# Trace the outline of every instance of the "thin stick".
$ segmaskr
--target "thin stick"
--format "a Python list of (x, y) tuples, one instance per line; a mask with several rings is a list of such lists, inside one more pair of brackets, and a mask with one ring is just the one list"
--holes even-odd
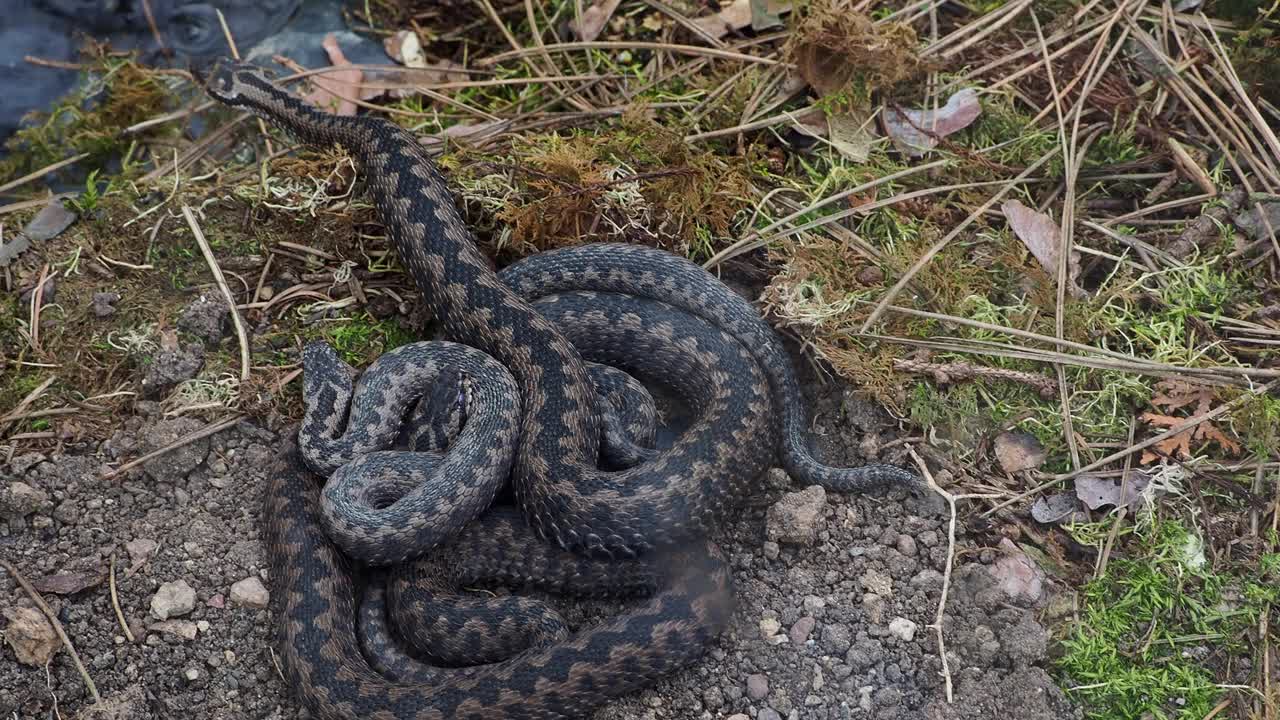
[(112, 479), (126, 472), (155, 458), (166, 454), (200, 439), (217, 433), (230, 427), (247, 416), (243, 414), (238, 414), (224, 420), (191, 433), (163, 447), (142, 456), (100, 476), (99, 479), (104, 480)]
[(89, 157), (89, 153), (81, 153), (72, 157), (59, 161), (0, 186), (0, 195), (19, 187), (32, 180), (37, 179), (45, 175)]
[(710, 57), (769, 65), (789, 65), (771, 58), (756, 56), (713, 48), (656, 42), (626, 41), (578, 41), (545, 45), (536, 49), (525, 49), (509, 51), (477, 60), (476, 65), (482, 67), (495, 65), (507, 60), (522, 58), (548, 51), (564, 52), (577, 50), (600, 49), (604, 50), (611, 49), (619, 50), (638, 49), (659, 50), (690, 55)]
[(953, 692), (952, 679), (946, 652), (943, 629), (943, 622), (948, 598), (956, 544), (957, 512), (956, 504), (958, 500), (965, 499), (991, 498), (998, 496), (981, 494), (953, 495), (939, 487), (924, 461), (912, 445), (908, 444), (907, 449), (930, 488), (948, 503), (950, 515), (948, 529), (948, 547), (940, 597), (934, 623), (926, 626), (936, 631), (942, 670), (948, 703), (953, 702)]
[(109, 577), (109, 587), (112, 604), (119, 623), (127, 638), (130, 643), (136, 642), (135, 638), (130, 629), (124, 617), (118, 597), (116, 581), (116, 553), (113, 551), (110, 556)]
[(198, 224), (190, 207), (184, 204), (181, 209), (184, 216), (208, 264), (216, 282), (228, 305), (235, 328), (240, 347), (241, 363), (241, 382), (247, 380), (250, 372), (249, 346), (245, 329), (239, 313), (236, 309), (236, 302), (226, 282), (222, 272), (202, 231)]
[(45, 615), (71, 656), (80, 674), (84, 680), (88, 688), (96, 706), (100, 706), (102, 701), (95, 684), (83, 664), (79, 655), (53, 611), (31, 584), (27, 580), (9, 561), (0, 558), (0, 566), (4, 567), (8, 572), (22, 587)]

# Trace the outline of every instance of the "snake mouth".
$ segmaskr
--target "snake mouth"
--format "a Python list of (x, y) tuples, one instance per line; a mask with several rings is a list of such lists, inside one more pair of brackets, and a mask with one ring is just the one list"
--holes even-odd
[(236, 88), (235, 72), (236, 68), (236, 63), (228, 57), (218, 57), (204, 63), (193, 63), (189, 70), (197, 84), (203, 87), (207, 93), (224, 102), (234, 105), (242, 104), (239, 100), (240, 95)]

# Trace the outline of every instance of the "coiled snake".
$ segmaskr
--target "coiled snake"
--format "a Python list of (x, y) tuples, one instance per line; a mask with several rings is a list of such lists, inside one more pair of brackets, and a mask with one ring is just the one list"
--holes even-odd
[[(750, 304), (695, 264), (658, 249), (598, 243), (540, 254), (496, 273), (479, 250), (438, 171), (412, 135), (383, 119), (328, 116), (275, 87), (252, 66), (224, 61), (196, 73), (213, 99), (260, 116), (314, 146), (341, 145), (358, 160), (391, 241), (449, 340), (444, 355), (407, 362), (399, 386), (425, 382), (450, 363), (465, 363), (474, 404), (447, 460), (426, 452), (424, 465), (410, 466), (406, 455), (385, 451), (413, 395), (396, 385), (351, 390), (348, 374), (315, 352), (306, 386), (310, 417), (283, 453), (265, 494), (266, 547), (277, 584), (285, 671), (309, 708), (321, 717), (444, 718), (573, 718), (698, 657), (727, 621), (731, 608), (728, 574), (715, 546), (700, 538), (776, 457), (794, 478), (846, 492), (888, 482), (916, 483), (914, 474), (888, 464), (835, 469), (813, 458), (803, 437), (806, 419), (793, 369), (777, 338)], [(517, 507), (532, 530), (578, 558), (647, 559), (658, 581), (648, 604), (601, 627), (531, 649), (482, 670), (421, 669), (407, 682), (391, 682), (363, 660), (355, 627), (356, 575), (348, 555), (368, 565), (389, 565), (423, 555), (483, 513), (508, 475)], [(620, 471), (600, 469), (602, 420), (588, 361), (610, 364), (670, 387), (690, 403), (695, 419), (673, 444)], [(394, 503), (366, 491), (340, 491), (332, 480), (319, 497), (312, 470), (334, 470), (331, 454), (343, 448), (383, 478), (409, 474), (422, 480)], [(496, 552), (516, 554), (537, 543), (525, 542)]]

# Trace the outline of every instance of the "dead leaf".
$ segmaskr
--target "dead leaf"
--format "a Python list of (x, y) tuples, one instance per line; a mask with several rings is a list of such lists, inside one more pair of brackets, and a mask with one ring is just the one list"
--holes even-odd
[(1269, 202), (1249, 203), (1246, 208), (1242, 210), (1233, 217), (1235, 224), (1253, 238), (1260, 238), (1266, 236), (1268, 225), (1272, 232), (1280, 232), (1280, 202), (1271, 201)]
[(698, 26), (704, 32), (717, 40), (734, 31), (739, 30), (751, 24), (751, 0), (735, 0), (727, 5), (722, 5), (719, 12), (713, 15), (707, 15), (693, 19), (693, 24)]
[(2, 231), (0, 231), (0, 267), (5, 267), (30, 247), (32, 242), (42, 242), (56, 237), (68, 228), (79, 217), (76, 213), (67, 209), (60, 200), (54, 200), (43, 207), (23, 229), (6, 242)]
[(340, 116), (355, 116), (358, 107), (353, 99), (359, 97), (361, 93), (360, 87), (364, 76), (361, 70), (350, 67), (351, 63), (345, 57), (333, 33), (328, 33), (321, 44), (328, 54), (332, 67), (347, 67), (351, 69), (334, 71), (316, 75), (313, 79), (314, 90), (304, 97), (305, 101), (332, 114)]
[(1028, 433), (1005, 432), (997, 436), (994, 443), (994, 451), (1001, 468), (1008, 473), (1037, 468), (1046, 460), (1047, 454), (1043, 447), (1035, 436)]
[(1061, 492), (1048, 496), (1040, 496), (1033, 504), (1030, 511), (1034, 520), (1042, 524), (1052, 524), (1067, 518), (1077, 511), (1077, 497), (1070, 493)]
[(426, 60), (420, 40), (416, 32), (405, 30), (401, 30), (387, 37), (382, 45), (390, 58), (407, 67), (416, 68), (423, 68), (427, 65)]
[(786, 25), (781, 18), (781, 14), (789, 12), (792, 8), (792, 3), (781, 0), (751, 0), (751, 28), (757, 32)]
[[(1189, 459), (1192, 453), (1190, 445), (1192, 440), (1212, 441), (1231, 454), (1240, 453), (1240, 444), (1225, 435), (1212, 421), (1203, 421), (1195, 426), (1159, 441), (1153, 446), (1159, 453), (1146, 449), (1140, 460), (1140, 464), (1147, 464), (1165, 456), (1174, 458)], [(1152, 406), (1169, 411), (1185, 408), (1194, 403), (1195, 407), (1189, 411), (1193, 417), (1211, 412), (1215, 397), (1213, 388), (1176, 379), (1168, 379), (1156, 384), (1157, 393), (1151, 399)], [(1169, 428), (1185, 422), (1187, 418), (1152, 412), (1145, 412), (1139, 417), (1149, 424)]]
[(1033, 603), (1039, 600), (1043, 594), (1043, 584), (1046, 578), (1043, 570), (1025, 553), (1007, 538), (1002, 538), (999, 547), (1001, 554), (991, 568), (990, 573), (996, 580), (999, 587), (1011, 599)]
[(1150, 484), (1151, 478), (1149, 474), (1140, 472), (1131, 472), (1127, 482), (1123, 483), (1123, 495), (1121, 491), (1122, 483), (1118, 480), (1113, 480), (1086, 473), (1076, 478), (1075, 482), (1076, 496), (1088, 507), (1095, 510), (1104, 506), (1127, 507), (1132, 511), (1136, 510), (1142, 501), (1142, 494)]
[(598, 0), (583, 11), (580, 27), (577, 18), (568, 22), (570, 30), (582, 40), (591, 41), (598, 38), (620, 4), (620, 0)]
[[(1002, 203), (1001, 209), (1014, 233), (1024, 244), (1048, 274), (1056, 277), (1058, 260), (1057, 255), (1061, 244), (1058, 224), (1046, 214), (1029, 208), (1016, 199), (1010, 199)], [(1085, 295), (1084, 291), (1076, 285), (1075, 279), (1079, 271), (1080, 254), (1073, 250), (1069, 259), (1068, 270), (1069, 288), (1073, 296), (1080, 297)]]
[(33, 241), (40, 242), (48, 240), (58, 236), (70, 226), (78, 217), (77, 213), (67, 209), (60, 200), (54, 200), (43, 207), (23, 229), (22, 233)]
[(5, 638), (13, 649), (18, 662), (35, 667), (45, 666), (61, 646), (55, 630), (42, 612), (34, 608), (17, 606), (3, 609), (3, 613), (8, 620), (8, 624), (3, 633)]
[(32, 583), (37, 590), (43, 593), (50, 593), (62, 595), (68, 595), (77, 593), (100, 584), (106, 579), (106, 573), (100, 568), (93, 570), (81, 572), (65, 572), (39, 578)]
[(874, 125), (871, 119), (871, 113), (860, 110), (852, 110), (846, 113), (840, 113), (827, 116), (828, 139), (841, 155), (855, 162), (863, 162), (868, 161), (876, 136), (872, 129)]
[(723, 38), (731, 32), (751, 27), (756, 32), (785, 25), (780, 15), (791, 10), (791, 3), (778, 0), (734, 0), (728, 4), (722, 4), (720, 11), (712, 15), (695, 18), (691, 21), (707, 34), (717, 39)]
[(928, 109), (923, 110), (911, 109), (902, 110), (886, 107), (884, 111), (884, 120), (887, 133), (901, 150), (909, 155), (920, 156), (937, 145), (938, 140), (959, 131), (974, 122), (982, 112), (976, 89), (967, 88), (954, 93), (944, 106), (936, 110)]

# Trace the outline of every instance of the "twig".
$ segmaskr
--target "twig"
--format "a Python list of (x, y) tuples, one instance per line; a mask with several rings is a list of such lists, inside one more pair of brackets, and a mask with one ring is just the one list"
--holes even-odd
[(116, 553), (113, 551), (110, 556), (109, 573), (109, 587), (112, 604), (119, 623), (129, 642), (132, 643), (136, 641), (124, 617), (119, 601), (116, 582)]
[(933, 376), (934, 380), (940, 384), (945, 384), (957, 381), (978, 378), (989, 378), (1007, 380), (1024, 384), (1036, 389), (1042, 398), (1051, 398), (1058, 390), (1057, 382), (1036, 373), (984, 366), (965, 362), (935, 363), (905, 359), (895, 359), (893, 363), (896, 370)]
[(190, 207), (184, 204), (182, 208), (182, 212), (208, 264), (216, 282), (226, 301), (234, 324), (240, 347), (241, 361), (241, 382), (247, 380), (250, 372), (249, 345), (246, 332), (239, 313), (236, 309), (236, 302), (226, 282), (222, 272), (202, 231), (198, 224)]
[(243, 414), (238, 414), (184, 436), (163, 447), (144, 455), (100, 476), (99, 479), (104, 480), (112, 479), (130, 470), (151, 460), (180, 448), (205, 437), (215, 434), (232, 426), (247, 416)]
[(85, 668), (77, 651), (53, 611), (41, 596), (22, 574), (8, 560), (0, 559), (0, 565), (18, 582), (44, 614), (67, 649), (88, 688), (96, 706), (101, 706), (102, 701), (95, 684)]
[(930, 488), (947, 502), (949, 507), (948, 546), (940, 597), (934, 623), (926, 627), (936, 630), (938, 645), (948, 704), (953, 701), (953, 687), (945, 645), (943, 627), (946, 606), (948, 598), (956, 544), (957, 513), (956, 504), (958, 500), (967, 499), (994, 498), (999, 496), (986, 494), (953, 495), (939, 487), (926, 464), (912, 445), (908, 444), (907, 449)]
[(632, 41), (577, 41), (544, 45), (536, 49), (525, 49), (509, 51), (477, 60), (476, 65), (482, 67), (495, 65), (507, 60), (516, 59), (549, 51), (566, 52), (576, 50), (601, 49), (628, 50), (658, 50), (697, 56), (703, 56), (769, 65), (790, 65), (771, 58), (749, 55), (721, 49), (667, 43)]
[(0, 186), (0, 195), (19, 187), (32, 180), (37, 179), (45, 175), (89, 157), (89, 153), (81, 153), (71, 157), (54, 163)]

